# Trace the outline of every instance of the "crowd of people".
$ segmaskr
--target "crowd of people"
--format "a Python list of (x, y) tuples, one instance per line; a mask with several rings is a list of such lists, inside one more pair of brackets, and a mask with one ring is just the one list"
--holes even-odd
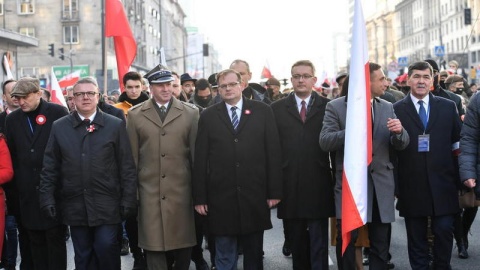
[[(332, 90), (327, 83), (316, 89), (317, 78), (313, 62), (306, 60), (296, 61), (291, 68), (291, 90), (282, 92), (280, 81), (272, 77), (263, 85), (251, 82), (252, 74), (246, 61), (237, 59), (226, 69), (205, 78), (194, 79), (187, 73), (179, 75), (161, 64), (144, 75), (131, 71), (124, 75), (122, 93), (117, 96), (103, 96), (94, 77), (82, 78), (66, 91), (67, 108), (49, 102), (48, 90), (41, 88), (38, 79), (29, 77), (2, 82), (5, 109), (0, 116), (0, 202), (0, 232), (0, 249), (2, 267), (15, 270), (18, 244), (21, 258), (20, 269), (50, 270), (67, 269), (66, 237), (72, 237), (76, 270), (120, 270), (120, 256), (131, 252), (134, 258), (133, 269), (163, 269), (188, 270), (192, 260), (197, 270), (217, 269), (236, 270), (239, 254), (243, 254), (243, 267), (248, 270), (263, 269), (263, 232), (272, 228), (270, 209), (276, 207), (278, 218), (283, 220), (285, 242), (282, 251), (285, 256), (292, 256), (292, 269), (328, 269), (329, 227), (336, 250), (338, 269), (363, 269), (363, 264), (368, 264), (370, 269), (391, 269), (390, 241), (396, 208), (405, 220), (410, 265), (412, 269), (449, 269), (455, 239), (459, 258), (468, 258), (468, 233), (477, 212), (476, 206), (459, 206), (459, 193), (473, 192), (480, 200), (480, 185), (476, 185), (480, 137), (480, 101), (472, 82), (455, 73), (459, 63), (451, 62), (446, 78), (435, 61), (429, 59), (411, 64), (407, 73), (392, 81), (386, 77), (381, 65), (369, 63), (372, 128), (372, 160), (368, 168), (368, 224), (354, 231), (346, 249), (342, 254), (342, 182), (348, 97), (350, 74), (340, 72), (336, 79), (337, 87)], [(204, 238), (209, 249), (211, 266), (202, 255)]]

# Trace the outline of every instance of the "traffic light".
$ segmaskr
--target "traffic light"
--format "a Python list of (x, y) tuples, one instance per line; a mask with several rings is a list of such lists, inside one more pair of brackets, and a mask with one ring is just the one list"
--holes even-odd
[(60, 48), (59, 50), (60, 54), (59, 58), (62, 60), (64, 60), (65, 59), (64, 54), (64, 48)]
[(207, 57), (208, 55), (209, 57), (209, 48), (208, 43), (204, 43), (206, 44), (203, 44), (203, 56)]
[(54, 57), (54, 44), (52, 43), (53, 44), (49, 44), (49, 55), (53, 57)]
[(469, 8), (465, 8), (464, 11), (464, 24), (467, 25), (471, 25), (471, 9)]

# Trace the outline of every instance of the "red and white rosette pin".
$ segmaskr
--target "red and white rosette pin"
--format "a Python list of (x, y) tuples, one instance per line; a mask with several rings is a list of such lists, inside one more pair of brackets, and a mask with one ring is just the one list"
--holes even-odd
[(251, 113), (251, 111), (247, 109), (248, 110), (246, 110), (243, 112), (247, 115), (250, 115)]
[(39, 115), (36, 117), (36, 121), (37, 125), (44, 125), (46, 122), (47, 118), (43, 115), (39, 114), (41, 115)]

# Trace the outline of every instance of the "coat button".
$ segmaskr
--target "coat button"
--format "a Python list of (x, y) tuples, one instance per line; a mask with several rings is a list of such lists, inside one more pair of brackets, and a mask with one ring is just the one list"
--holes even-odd
[(234, 140), (235, 144), (236, 143), (239, 141), (236, 137)]
[(161, 177), (164, 178), (167, 176), (164, 174), (163, 173)]
[(165, 157), (165, 154), (161, 154), (162, 157)]
[(164, 196), (163, 195), (161, 199), (164, 200), (167, 198)]
[(240, 163), (238, 162), (236, 162), (235, 165), (236, 167), (240, 167)]
[(34, 151), (34, 149), (29, 150), (33, 153)]
[(161, 135), (164, 136), (167, 134), (164, 132), (163, 131)]

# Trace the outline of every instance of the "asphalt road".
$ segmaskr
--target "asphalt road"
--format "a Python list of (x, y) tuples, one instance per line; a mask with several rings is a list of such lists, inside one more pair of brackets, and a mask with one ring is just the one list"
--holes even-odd
[[(285, 257), (281, 251), (284, 239), (283, 234), (282, 221), (276, 218), (276, 209), (272, 209), (272, 222), (274, 228), (265, 232), (264, 249), (265, 253), (264, 260), (264, 270), (292, 269), (292, 264), (291, 257)], [(391, 246), (392, 262), (396, 265), (395, 269), (411, 269), (408, 260), (406, 233), (403, 218), (397, 216), (396, 221), (392, 226), (392, 237)], [(451, 264), (453, 270), (475, 270), (480, 269), (479, 263), (480, 259), (480, 241), (478, 241), (480, 233), (478, 221), (474, 221), (469, 239), (470, 245), (469, 250), (470, 258), (466, 259), (458, 259), (456, 246), (454, 246)], [(67, 241), (68, 251), (68, 265), (67, 269), (71, 270), (75, 268), (73, 258), (74, 254), (71, 240)], [(132, 270), (133, 260), (131, 255), (122, 256), (122, 270)], [(330, 247), (329, 253), (330, 257), (330, 269), (334, 270), (338, 269), (336, 263), (335, 251), (334, 247)], [(204, 257), (210, 265), (208, 250), (204, 250)], [(243, 269), (242, 264), (242, 256), (240, 256), (238, 269)], [(190, 270), (196, 270), (193, 262), (190, 267)]]

